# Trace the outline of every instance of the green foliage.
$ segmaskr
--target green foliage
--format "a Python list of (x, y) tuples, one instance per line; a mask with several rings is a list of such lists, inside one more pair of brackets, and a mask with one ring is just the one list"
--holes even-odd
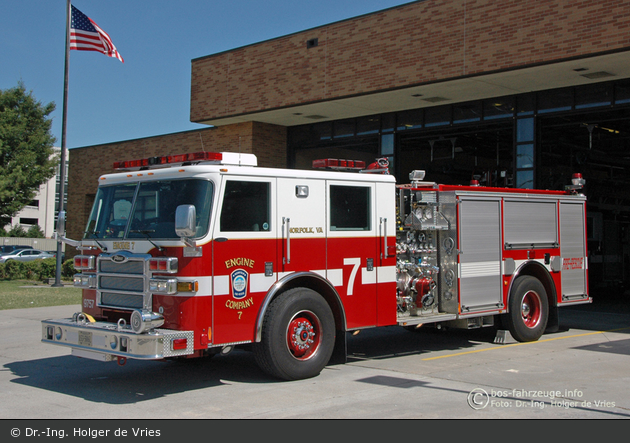
[(26, 237), (31, 238), (44, 238), (45, 236), (43, 231), (39, 225), (32, 225), (26, 232)]
[(17, 279), (22, 278), (23, 272), (23, 263), (11, 260), (4, 262), (4, 273), (7, 279)]
[[(38, 260), (27, 262), (19, 262), (12, 260), (0, 264), (0, 280), (10, 280), (25, 279), (33, 281), (39, 280), (39, 281), (56, 277), (56, 258), (50, 258), (42, 260)], [(73, 259), (69, 259), (62, 263), (62, 278), (71, 279), (77, 271), (74, 267), (74, 263)]]
[(13, 226), (12, 226), (7, 235), (9, 237), (23, 237), (21, 238), (27, 237), (27, 232), (21, 225), (17, 224)]
[(69, 278), (73, 277), (78, 271), (74, 268), (74, 261), (73, 259), (69, 259), (62, 263), (62, 276)]
[(54, 176), (59, 160), (54, 154), (53, 146), (56, 140), (51, 133), (52, 119), (47, 117), (56, 109), (54, 102), (44, 105), (33, 97), (32, 91), (27, 92), (23, 83), (19, 82), (16, 87), (0, 91), (0, 227), (8, 224), (11, 218), (32, 200), (41, 185)]
[[(39, 260), (30, 263), (36, 263), (37, 265), (36, 271), (39, 278), (39, 280), (50, 278), (54, 278), (56, 273), (56, 258), (47, 258), (49, 259)], [(63, 270), (63, 264), (62, 267)]]

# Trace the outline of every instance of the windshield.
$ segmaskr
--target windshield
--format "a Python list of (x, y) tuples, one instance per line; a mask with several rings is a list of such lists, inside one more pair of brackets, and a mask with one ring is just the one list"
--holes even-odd
[(180, 239), (175, 232), (175, 214), (177, 206), (191, 204), (196, 207), (196, 238), (203, 236), (208, 231), (212, 200), (213, 187), (210, 181), (195, 179), (185, 179), (181, 180), (167, 180), (106, 186), (99, 188), (83, 239), (121, 239), (125, 238)]

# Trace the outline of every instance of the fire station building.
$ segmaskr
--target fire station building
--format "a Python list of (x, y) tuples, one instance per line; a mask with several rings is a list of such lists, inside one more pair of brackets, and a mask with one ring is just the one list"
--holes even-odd
[(556, 1), (499, 0), (422, 0), (192, 60), (190, 119), (209, 128), (134, 140), (73, 149), (68, 183), (68, 237), (81, 238), (101, 174), (110, 172), (113, 161), (204, 150), (249, 152), (257, 155), (259, 166), (311, 169), (312, 160), (323, 158), (361, 159), (369, 163), (382, 156), (389, 160), (391, 172), (401, 184), (407, 182), (410, 170), (425, 169), (426, 180), (447, 184), (467, 184), (474, 179), (484, 186), (559, 189), (569, 183), (573, 173), (580, 172), (587, 182), (590, 286), (620, 284), (630, 273), (630, 3), (624, 0)]

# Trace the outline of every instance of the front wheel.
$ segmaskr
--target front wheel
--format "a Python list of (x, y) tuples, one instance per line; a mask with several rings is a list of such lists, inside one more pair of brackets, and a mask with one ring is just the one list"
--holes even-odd
[(538, 340), (544, 332), (547, 324), (549, 312), (548, 300), (545, 288), (539, 280), (531, 276), (522, 276), (517, 278), (510, 294), (510, 299), (508, 303), (509, 312), (503, 316), (513, 338), (520, 342), (528, 342)]
[(307, 288), (294, 288), (280, 295), (272, 301), (268, 308), (264, 318), (261, 342), (254, 345), (254, 354), (258, 365), (266, 372), (275, 377), (287, 380), (303, 379), (317, 376), (329, 361), (333, 351), (335, 339), (335, 322), (330, 308), (324, 299), (316, 292)]

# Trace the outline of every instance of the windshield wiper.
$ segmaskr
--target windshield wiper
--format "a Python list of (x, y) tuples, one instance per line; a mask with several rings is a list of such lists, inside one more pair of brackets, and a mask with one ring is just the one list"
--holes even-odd
[(151, 238), (149, 234), (151, 233), (155, 233), (155, 230), (131, 230), (128, 232), (133, 233), (139, 233), (145, 236), (148, 241), (161, 252), (163, 251), (163, 248), (154, 243)]
[(99, 234), (99, 231), (90, 232), (86, 231), (85, 230), (84, 235), (85, 237), (87, 234), (88, 238), (89, 238), (95, 241), (101, 249), (102, 251), (106, 252), (107, 250), (108, 249), (97, 240), (97, 234)]

